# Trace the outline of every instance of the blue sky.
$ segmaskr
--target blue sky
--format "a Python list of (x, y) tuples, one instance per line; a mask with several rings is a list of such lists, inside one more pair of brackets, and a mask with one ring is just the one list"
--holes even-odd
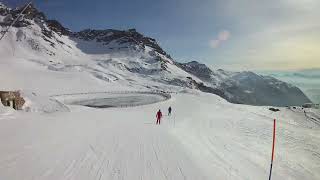
[[(75, 31), (87, 28), (104, 29), (110, 28), (115, 29), (122, 29), (135, 28), (140, 32), (156, 39), (162, 47), (178, 61), (196, 60), (207, 64), (214, 68), (223, 68), (235, 70), (280, 69), (286, 70), (295, 69), (320, 68), (320, 12), (320, 0), (270, 0), (266, 1), (256, 0), (140, 0), (80, 0), (76, 1), (66, 0), (36, 0), (36, 6), (50, 18), (59, 20), (63, 25)], [(2, 0), (7, 4), (14, 6), (24, 4), (26, 0)]]

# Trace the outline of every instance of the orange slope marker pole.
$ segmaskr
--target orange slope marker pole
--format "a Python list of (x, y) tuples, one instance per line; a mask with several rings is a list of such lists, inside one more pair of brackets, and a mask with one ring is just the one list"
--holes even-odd
[(273, 128), (273, 136), (272, 151), (271, 162), (270, 167), (269, 180), (271, 180), (272, 171), (274, 156), (275, 142), (276, 125), (276, 119), (274, 119)]

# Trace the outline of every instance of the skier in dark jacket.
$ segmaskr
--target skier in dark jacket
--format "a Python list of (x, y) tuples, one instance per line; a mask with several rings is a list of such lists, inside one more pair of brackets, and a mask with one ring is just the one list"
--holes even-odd
[(159, 126), (161, 121), (162, 115), (162, 113), (160, 109), (159, 110), (156, 115), (157, 120), (156, 123), (157, 124), (159, 124)]
[(171, 105), (168, 109), (168, 116), (170, 116), (172, 111)]

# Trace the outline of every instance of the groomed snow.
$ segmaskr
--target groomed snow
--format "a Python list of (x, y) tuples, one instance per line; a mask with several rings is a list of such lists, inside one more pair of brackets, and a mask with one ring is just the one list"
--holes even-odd
[[(12, 28), (0, 43), (0, 90), (21, 90), (23, 97), (27, 100), (23, 111), (15, 111), (0, 104), (0, 180), (35, 180), (92, 180), (96, 179), (107, 180), (213, 180), (217, 179), (248, 180), (267, 179), (269, 170), (271, 152), (272, 128), (273, 119), (278, 118), (276, 152), (273, 171), (273, 180), (291, 179), (296, 180), (320, 180), (320, 130), (318, 122), (311, 119), (319, 117), (320, 111), (308, 111), (306, 117), (303, 112), (282, 108), (276, 113), (269, 111), (267, 107), (259, 107), (231, 104), (213, 94), (206, 94), (163, 83), (163, 78), (167, 81), (189, 77), (196, 78), (173, 65), (169, 61), (167, 71), (149, 75), (149, 71), (159, 69), (160, 63), (150, 62), (149, 55), (150, 48), (139, 54), (130, 51), (108, 52), (101, 54), (85, 53), (91, 50), (102, 52), (95, 44), (85, 44), (81, 49), (77, 48), (81, 45), (65, 36), (54, 35), (58, 40), (66, 44), (56, 43), (54, 48), (43, 40), (40, 26), (20, 28), (24, 34), (18, 33), (18, 29)], [(70, 105), (66, 100), (92, 100), (92, 96), (72, 98), (64, 96), (57, 100), (55, 95), (91, 92), (148, 91), (156, 89), (175, 92), (169, 100), (165, 101), (157, 96), (139, 96), (139, 105), (157, 101), (163, 101), (158, 103), (127, 108), (114, 108), (98, 109), (77, 105)], [(160, 126), (155, 125), (155, 113), (160, 107), (165, 115), (169, 105), (174, 109), (171, 117), (165, 116)], [(127, 72), (126, 67), (133, 68), (141, 67), (142, 74)], [(121, 97), (126, 103), (130, 101), (130, 97), (118, 96), (114, 93), (112, 98)], [(102, 94), (93, 97), (97, 99), (111, 98)], [(55, 52), (55, 56), (49, 54)]]
[[(309, 126), (301, 126), (299, 122), (309, 120), (301, 118), (301, 114), (284, 108), (278, 113), (273, 113), (265, 107), (259, 107), (229, 104), (225, 100), (210, 94), (196, 93), (198, 94), (175, 94), (170, 100), (154, 104), (129, 108), (97, 109), (80, 106), (69, 106), (71, 112), (60, 112), (47, 114), (16, 112), (9, 111), (1, 107), (0, 124), (0, 175), (1, 179), (19, 180), (24, 179), (44, 179), (48, 180), (65, 179), (83, 180), (96, 179), (127, 179), (134, 180), (149, 179), (160, 180), (164, 179), (181, 180), (188, 179), (192, 180), (219, 179), (267, 179), (270, 157), (273, 118), (277, 118), (277, 140), (273, 176), (273, 180), (292, 179), (301, 179), (316, 180), (320, 178), (320, 165), (319, 146), (320, 138), (319, 127), (316, 123)], [(155, 125), (155, 113), (160, 107), (166, 115), (167, 106), (173, 106), (173, 113), (171, 117), (165, 116), (160, 126)]]

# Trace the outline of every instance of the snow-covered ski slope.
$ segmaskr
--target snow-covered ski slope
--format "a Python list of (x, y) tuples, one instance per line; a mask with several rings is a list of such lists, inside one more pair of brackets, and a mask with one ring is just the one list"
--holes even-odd
[[(198, 78), (176, 66), (168, 57), (160, 54), (150, 47), (136, 50), (134, 48), (125, 50), (112, 43), (105, 47), (114, 50), (106, 51), (101, 44), (90, 41), (73, 40), (69, 37), (52, 32), (52, 38), (43, 37), (43, 30), (48, 30), (45, 23), (42, 27), (30, 20), (31, 26), (12, 28), (0, 43), (0, 90), (20, 90), (26, 101), (23, 111), (18, 112), (0, 105), (0, 180), (97, 180), (219, 180), (223, 179), (236, 180), (248, 180), (267, 179), (270, 162), (273, 118), (277, 118), (277, 132), (276, 153), (273, 172), (273, 179), (314, 180), (320, 179), (320, 132), (319, 124), (311, 118), (319, 118), (319, 111), (307, 112), (307, 118), (302, 111), (294, 111), (283, 108), (277, 113), (269, 111), (267, 107), (260, 107), (230, 104), (218, 96), (190, 90), (193, 85), (188, 83), (188, 76), (200, 83)], [(126, 96), (119, 96), (119, 94), (101, 95), (95, 92), (151, 91), (160, 90), (175, 92), (169, 100), (163, 101), (163, 98), (151, 96), (142, 96), (143, 101), (152, 104), (126, 108), (114, 108), (98, 109), (77, 105), (67, 105), (71, 97), (61, 96), (55, 100), (56, 95), (94, 93), (95, 104), (106, 105), (103, 101), (121, 97), (124, 101)], [(169, 105), (174, 109), (171, 117), (165, 116), (160, 126), (155, 125), (155, 113), (160, 108), (165, 115)], [(72, 100), (86, 100), (82, 105), (88, 105), (88, 98), (72, 96)], [(142, 97), (130, 96), (128, 102)]]
[[(14, 112), (1, 106), (0, 123), (0, 178), (13, 180), (30, 179), (63, 180), (67, 179), (80, 180), (102, 179), (109, 180), (123, 179), (134, 180), (162, 180), (170, 179), (174, 180), (237, 179), (267, 179), (270, 157), (273, 118), (277, 118), (277, 137), (273, 176), (274, 180), (291, 179), (301, 179), (316, 180), (320, 178), (320, 156), (319, 152), (320, 140), (319, 126), (311, 121), (304, 119), (304, 115), (284, 108), (278, 113), (271, 112), (265, 107), (257, 107), (231, 104), (214, 95), (201, 93), (189, 94), (175, 94), (170, 100), (155, 104), (129, 108), (97, 109), (80, 106), (69, 106), (71, 112), (38, 113)], [(171, 117), (165, 116), (160, 126), (155, 125), (155, 113), (158, 108), (162, 109), (165, 115), (167, 106), (173, 106), (173, 113)]]
[[(282, 109), (277, 113), (270, 112), (267, 107), (260, 107), (230, 104), (217, 96), (198, 92), (173, 94), (170, 100), (154, 104), (128, 108), (97, 109), (80, 106), (68, 106), (49, 99), (53, 95), (93, 92), (146, 90), (139, 86), (120, 82), (108, 83), (92, 76), (86, 71), (52, 71), (47, 68), (22, 57), (12, 57), (8, 56), (0, 61), (0, 75), (1, 89), (6, 90), (20, 89), (27, 101), (26, 108), (27, 112), (17, 112), (1, 106), (0, 114), (0, 179), (20, 180), (27, 179), (64, 180), (68, 179), (79, 180), (103, 179), (108, 180), (124, 179), (133, 180), (137, 179), (156, 180), (168, 179), (177, 180), (234, 179), (253, 180), (267, 178), (271, 155), (272, 125), (273, 118), (278, 118), (276, 150), (273, 179), (305, 179), (316, 180), (320, 178), (320, 135), (319, 126), (311, 120), (305, 118), (303, 112), (294, 112), (289, 109)], [(161, 126), (155, 126), (155, 113), (160, 107), (165, 114), (169, 106), (173, 106), (173, 117), (165, 116)], [(145, 80), (145, 83), (158, 83)], [(176, 88), (177, 92), (183, 89)], [(315, 111), (311, 113), (320, 114)]]

